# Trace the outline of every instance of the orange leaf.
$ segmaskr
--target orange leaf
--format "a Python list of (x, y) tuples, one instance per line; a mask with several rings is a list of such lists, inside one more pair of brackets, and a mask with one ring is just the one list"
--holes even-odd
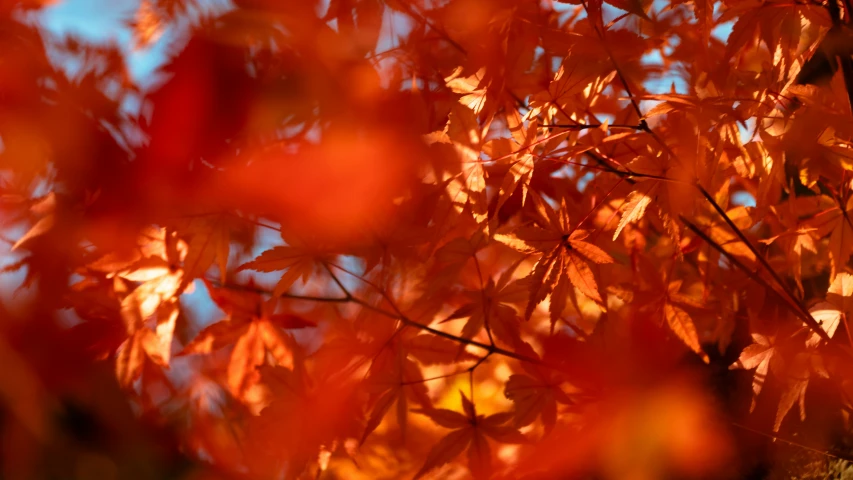
[(236, 397), (241, 398), (249, 386), (256, 382), (259, 378), (256, 368), (264, 363), (266, 353), (262, 336), (257, 323), (250, 323), (243, 334), (235, 343), (227, 371), (227, 379), (230, 390)]
[(461, 349), (457, 342), (430, 334), (424, 335), (417, 335), (406, 342), (406, 351), (423, 364), (428, 365), (454, 363), (469, 360), (477, 360), (478, 357)]
[(314, 321), (300, 316), (288, 313), (280, 313), (278, 314), (272, 314), (265, 317), (265, 318), (277, 327), (285, 329), (298, 329), (310, 327), (315, 327), (318, 325)]
[(692, 350), (703, 358), (707, 362), (709, 357), (702, 349), (694, 323), (686, 311), (668, 302), (664, 304), (664, 313), (667, 323), (672, 331)]
[(639, 191), (633, 191), (626, 199), (625, 203), (622, 208), (622, 217), (613, 235), (613, 240), (616, 240), (621, 232), (627, 224), (638, 221), (644, 216), (646, 209), (651, 202), (651, 197)]
[(574, 254), (566, 255), (567, 265), (566, 271), (569, 279), (573, 285), (579, 289), (584, 295), (602, 306), (603, 301), (598, 289), (598, 287), (592, 271), (587, 263)]
[(435, 469), (454, 460), (459, 455), (469, 446), (475, 435), (475, 430), (472, 428), (465, 428), (460, 430), (456, 430), (441, 439), (428, 453), (424, 464), (414, 477), (414, 479), (420, 478), (430, 471)]

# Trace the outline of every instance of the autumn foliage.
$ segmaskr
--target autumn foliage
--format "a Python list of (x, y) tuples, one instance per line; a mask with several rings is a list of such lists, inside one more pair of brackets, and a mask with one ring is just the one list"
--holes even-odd
[[(231, 5), (200, 0), (141, 0), (127, 20), (132, 46), (56, 36), (39, 27), (39, 14), (51, 1), (0, 0), (0, 224), (4, 248), (0, 294), (0, 477), (7, 479), (315, 479), (792, 478), (800, 466), (820, 477), (853, 454), (853, 267), (853, 7), (848, 0), (236, 0)], [(148, 49), (166, 41), (168, 56), (154, 77), (141, 82), (129, 75), (128, 49)]]

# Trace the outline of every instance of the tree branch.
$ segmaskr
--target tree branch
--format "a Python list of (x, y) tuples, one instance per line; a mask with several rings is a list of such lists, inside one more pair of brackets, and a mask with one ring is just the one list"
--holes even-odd
[[(485, 350), (489, 354), (495, 354), (557, 370), (562, 370), (561, 368), (547, 363), (537, 358), (530, 357), (492, 345), (485, 344), (472, 339), (469, 339), (446, 332), (415, 321), (400, 313), (394, 313), (375, 306), (366, 301), (353, 296), (344, 288), (346, 297), (324, 297), (293, 294), (286, 293), (281, 295), (282, 298), (327, 303), (354, 303), (389, 318), (398, 320), (407, 326), (418, 329), (460, 344), (469, 345)], [(213, 285), (223, 288), (246, 291), (261, 295), (274, 296), (271, 291), (256, 287), (219, 282), (211, 279), (206, 279)], [(396, 308), (392, 302), (392, 307)]]
[(790, 288), (770, 265), (764, 257), (751, 243), (704, 187), (697, 183), (696, 187), (708, 202), (721, 217), (741, 242), (745, 245), (761, 264), (764, 269), (768, 272), (783, 291), (790, 301), (805, 317), (810, 320), (805, 322), (818, 334), (826, 335), (825, 331), (821, 328), (808, 311), (799, 301), (795, 296)]
[(799, 302), (793, 301), (786, 295), (782, 295), (763, 278), (757, 272), (753, 272), (735, 257), (728, 252), (720, 245), (703, 232), (698, 227), (683, 216), (679, 216), (684, 225), (709, 245), (726, 257), (731, 263), (740, 269), (745, 273), (753, 280), (762, 285), (763, 287), (785, 303), (789, 308), (796, 315), (824, 340), (828, 342), (830, 338), (817, 322), (813, 319), (811, 315), (803, 312)]
[[(559, 128), (569, 130), (577, 130), (596, 129), (605, 126), (605, 124), (544, 124), (537, 126), (540, 128)], [(641, 124), (636, 125), (626, 124), (610, 124), (606, 127), (618, 129), (646, 130), (647, 127), (645, 127)]]

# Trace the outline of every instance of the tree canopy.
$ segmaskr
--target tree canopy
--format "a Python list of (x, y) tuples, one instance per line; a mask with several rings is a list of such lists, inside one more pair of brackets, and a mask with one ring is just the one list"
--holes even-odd
[[(794, 459), (815, 475), (831, 475), (853, 458), (853, 336), (847, 317), (853, 310), (853, 7), (849, 0), (262, 0), (140, 0), (127, 10), (131, 44), (52, 34), (38, 22), (46, 0), (0, 0), (0, 238), (4, 243), (0, 299), (0, 477), (11, 479), (91, 479), (703, 478), (791, 478)], [(128, 51), (164, 47), (168, 57), (152, 78), (132, 78)]]

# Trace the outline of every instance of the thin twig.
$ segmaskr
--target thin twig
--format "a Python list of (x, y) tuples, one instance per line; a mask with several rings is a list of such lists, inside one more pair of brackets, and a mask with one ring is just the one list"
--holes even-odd
[(738, 238), (751, 252), (766, 271), (771, 275), (773, 279), (779, 286), (787, 297), (791, 305), (795, 307), (806, 324), (825, 341), (829, 341), (829, 336), (796, 297), (787, 285), (764, 257), (749, 241), (740, 229), (734, 223), (727, 214), (708, 192), (708, 191), (697, 182), (696, 187), (708, 202), (721, 217)]
[[(405, 325), (428, 332), (434, 335), (462, 344), (479, 348), (491, 354), (496, 354), (510, 358), (561, 371), (560, 367), (548, 364), (537, 358), (529, 357), (497, 346), (484, 343), (452, 334), (415, 321), (400, 313), (394, 313), (375, 306), (366, 301), (351, 295), (345, 288), (346, 297), (320, 297), (285, 293), (279, 296), (286, 298), (318, 302), (347, 303), (354, 303), (389, 318), (400, 321)], [(262, 295), (274, 296), (272, 292), (261, 288), (234, 284), (224, 284), (214, 280), (208, 279), (212, 284), (223, 288), (243, 290)], [(396, 306), (389, 302), (396, 311)]]
[(681, 221), (693, 232), (709, 245), (721, 253), (733, 264), (743, 271), (753, 280), (760, 284), (770, 292), (785, 302), (791, 310), (824, 340), (829, 341), (828, 335), (811, 316), (804, 314), (799, 306), (799, 302), (791, 299), (787, 296), (780, 293), (755, 271), (751, 270), (725, 249), (683, 216), (680, 216)]
[(732, 422), (733, 426), (758, 435), (785, 443), (792, 446), (796, 447), (826, 456), (842, 460), (853, 461), (853, 457), (830, 453), (829, 451), (822, 450), (789, 440), (775, 433), (768, 433), (746, 426), (736, 422)]
[[(569, 130), (578, 130), (595, 129), (603, 127), (606, 124), (542, 124), (537, 126), (540, 128), (559, 128)], [(637, 125), (623, 124), (610, 124), (606, 126), (607, 128), (620, 129), (641, 130), (645, 130), (642, 124)]]

